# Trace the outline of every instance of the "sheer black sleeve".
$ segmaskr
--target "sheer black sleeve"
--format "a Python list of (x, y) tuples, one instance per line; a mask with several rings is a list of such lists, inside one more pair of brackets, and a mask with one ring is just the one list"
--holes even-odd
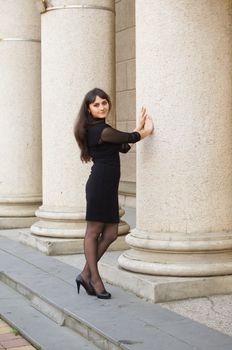
[(123, 143), (125, 144), (121, 144), (120, 147), (119, 152), (123, 153), (127, 153), (131, 148), (131, 146), (127, 143)]
[(107, 142), (120, 144), (135, 143), (139, 141), (141, 137), (139, 133), (137, 132), (133, 132), (129, 133), (120, 131), (111, 127), (108, 127), (104, 128), (101, 134), (100, 141), (98, 142)]

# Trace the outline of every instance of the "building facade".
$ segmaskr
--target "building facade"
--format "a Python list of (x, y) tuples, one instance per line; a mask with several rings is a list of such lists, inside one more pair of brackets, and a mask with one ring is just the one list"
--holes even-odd
[(73, 123), (83, 97), (87, 91), (96, 86), (103, 88), (111, 95), (114, 107), (110, 117), (111, 124), (124, 131), (133, 131), (141, 105), (145, 105), (154, 119), (156, 133), (141, 142), (122, 158), (122, 173), (120, 185), (120, 198), (122, 206), (136, 207), (137, 215), (136, 228), (130, 232), (127, 223), (122, 221), (120, 225), (120, 235), (115, 249), (124, 249), (124, 235), (129, 248), (119, 256), (119, 265), (126, 270), (153, 275), (190, 276), (215, 276), (232, 274), (232, 116), (231, 65), (232, 61), (231, 0), (103, 0), (60, 0), (38, 1), (29, 0), (0, 1), (1, 30), (0, 47), (1, 90), (0, 103), (2, 121), (1, 134), (1, 168), (0, 207), (1, 227), (23, 227), (31, 225), (31, 235), (23, 239), (29, 241), (36, 238), (42, 251), (48, 236), (56, 242), (66, 242), (65, 253), (71, 252), (75, 244), (76, 251), (81, 250), (85, 228), (85, 202), (84, 187), (91, 165), (81, 164), (77, 146), (73, 137)]

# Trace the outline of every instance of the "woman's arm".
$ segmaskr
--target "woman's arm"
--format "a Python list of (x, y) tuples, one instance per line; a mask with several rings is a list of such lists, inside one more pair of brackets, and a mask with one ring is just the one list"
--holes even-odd
[(152, 118), (147, 114), (146, 109), (145, 107), (142, 107), (140, 113), (138, 122), (138, 126), (134, 129), (134, 132), (138, 132), (140, 134), (140, 138), (141, 140), (150, 135), (151, 134), (152, 134), (154, 128)]
[(124, 153), (128, 153), (131, 148), (131, 147), (132, 146), (127, 143), (123, 143), (125, 144), (121, 144), (119, 150), (119, 152)]
[(100, 138), (99, 143), (105, 142), (121, 144), (130, 143), (135, 143), (139, 141), (141, 137), (139, 132), (130, 132), (132, 133), (124, 132), (120, 131), (111, 127), (105, 127), (102, 132)]
[[(109, 126), (105, 127), (102, 131), (100, 136), (99, 143), (105, 142), (121, 144), (133, 144), (137, 142), (151, 134), (153, 130), (153, 123), (151, 117), (147, 115), (146, 110), (144, 107), (142, 107), (139, 119), (138, 125), (134, 131), (130, 133), (120, 131)], [(127, 147), (129, 151), (129, 149), (131, 148)]]

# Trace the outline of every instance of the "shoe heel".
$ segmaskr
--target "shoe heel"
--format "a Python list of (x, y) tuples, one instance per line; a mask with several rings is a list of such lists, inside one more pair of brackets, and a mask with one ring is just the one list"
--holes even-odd
[(76, 280), (77, 288), (77, 293), (79, 294), (80, 289), (80, 285), (81, 285), (80, 281)]
[(91, 286), (91, 285), (84, 281), (81, 275), (79, 274), (76, 278), (77, 289), (77, 293), (79, 294), (80, 286), (82, 285), (88, 295), (95, 295), (95, 293)]

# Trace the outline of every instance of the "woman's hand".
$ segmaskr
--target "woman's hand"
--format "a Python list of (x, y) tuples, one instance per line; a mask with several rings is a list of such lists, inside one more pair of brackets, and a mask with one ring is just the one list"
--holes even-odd
[(141, 139), (143, 139), (153, 133), (154, 127), (153, 122), (151, 117), (147, 114), (146, 109), (145, 107), (142, 107), (140, 113), (138, 122), (138, 126), (133, 130), (140, 133)]
[(147, 115), (146, 118), (144, 128), (144, 130), (148, 132), (148, 135), (152, 134), (152, 133), (154, 129), (153, 121), (151, 117)]
[(135, 127), (134, 131), (138, 132), (142, 130), (144, 128), (145, 122), (147, 116), (146, 109), (145, 107), (142, 107), (140, 111), (139, 117), (136, 128)]
[(138, 123), (138, 127), (136, 129), (139, 131), (143, 129), (145, 124), (146, 118), (147, 117), (146, 108), (144, 107), (142, 107), (140, 113)]
[(152, 119), (150, 116), (146, 115), (145, 122), (143, 129), (142, 128), (139, 132), (141, 137), (141, 139), (143, 139), (148, 136), (151, 135), (154, 129), (154, 127)]

